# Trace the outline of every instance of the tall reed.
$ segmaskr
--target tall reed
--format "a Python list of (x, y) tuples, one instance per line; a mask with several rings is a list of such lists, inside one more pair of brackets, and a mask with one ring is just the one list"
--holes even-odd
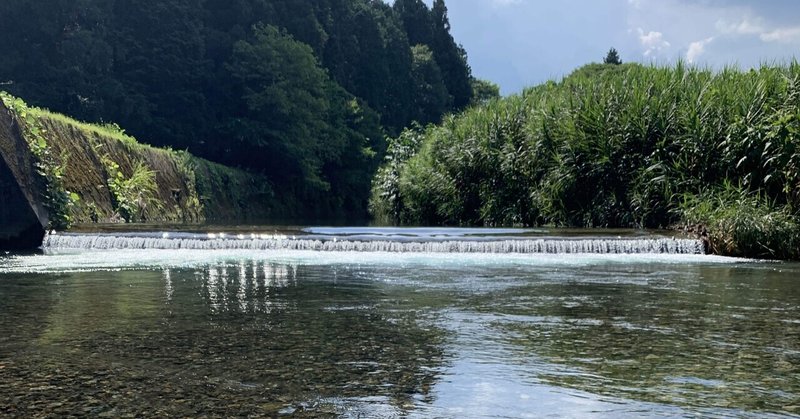
[(795, 215), (800, 206), (800, 64), (766, 65), (749, 72), (730, 67), (716, 71), (678, 63), (669, 67), (633, 65), (587, 65), (559, 82), (550, 82), (447, 118), (439, 125), (416, 129), (402, 135), (421, 137), (413, 155), (391, 162), (393, 176), (392, 191), (387, 190), (387, 182), (374, 181), (372, 207), (374, 215), (401, 223), (461, 225), (543, 225), (601, 227), (666, 227), (685, 222), (684, 196), (707, 197), (706, 191), (727, 184), (737, 185), (743, 193), (759, 193), (774, 207)]

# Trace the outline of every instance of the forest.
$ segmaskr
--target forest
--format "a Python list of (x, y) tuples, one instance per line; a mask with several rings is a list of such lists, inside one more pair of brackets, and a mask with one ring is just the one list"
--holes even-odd
[(552, 81), (443, 119), (441, 124), (409, 129), (389, 142), (387, 160), (377, 173), (370, 207), (376, 217), (390, 223), (434, 225), (610, 227), (641, 228), (683, 228), (706, 237), (713, 253), (773, 258), (800, 258), (800, 64), (768, 65), (747, 72), (731, 66), (718, 71), (678, 64), (666, 67), (625, 64), (589, 64), (560, 81)]
[(387, 136), (394, 137), (413, 123), (428, 124), (499, 93), (496, 85), (473, 78), (464, 49), (451, 36), (445, 1), (435, 0), (431, 8), (420, 0), (396, 0), (392, 5), (376, 0), (5, 0), (0, 3), (0, 89), (36, 105), (89, 122), (116, 125), (147, 144), (189, 152), (213, 161), (264, 175), (293, 217), (344, 217), (352, 221), (365, 218), (371, 178), (384, 156)]

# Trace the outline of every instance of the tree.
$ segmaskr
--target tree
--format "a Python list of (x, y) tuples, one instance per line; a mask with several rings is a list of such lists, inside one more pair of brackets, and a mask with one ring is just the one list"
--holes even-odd
[(332, 80), (318, 62), (310, 46), (296, 40), (285, 31), (271, 25), (255, 25), (252, 38), (234, 43), (231, 60), (226, 67), (234, 81), (233, 86), (239, 101), (234, 108), (241, 110), (224, 121), (221, 138), (228, 139), (221, 153), (229, 164), (243, 166), (264, 173), (285, 191), (289, 190), (298, 201), (315, 204), (298, 209), (298, 214), (316, 217), (335, 214), (340, 211), (353, 216), (365, 212), (371, 177), (377, 165), (376, 151), (383, 152), (384, 134), (381, 129), (379, 116), (370, 108)]
[(483, 105), (494, 99), (500, 98), (500, 89), (498, 85), (490, 81), (476, 78), (471, 79), (473, 94), (472, 105)]
[(324, 130), (324, 118), (328, 110), (327, 86), (330, 82), (326, 73), (318, 64), (311, 48), (272, 25), (256, 25), (252, 40), (240, 40), (234, 45), (232, 61), (226, 66), (240, 95), (242, 113), (232, 115), (226, 124), (229, 144), (224, 154), (226, 162), (264, 171), (275, 178), (288, 181), (297, 176), (310, 186), (324, 188), (328, 186), (319, 176), (320, 163), (317, 157), (320, 137)]
[(450, 108), (452, 99), (448, 92), (442, 77), (442, 73), (429, 48), (425, 45), (417, 45), (412, 48), (413, 59), (412, 74), (414, 84), (415, 114), (415, 120), (422, 124), (439, 122), (441, 116)]
[(616, 49), (612, 47), (608, 52), (604, 60), (604, 63), (607, 64), (618, 65), (622, 64), (622, 62)]
[(197, 8), (195, 0), (141, 0), (134, 2), (113, 1), (113, 33), (111, 38), (113, 55), (113, 77), (100, 89), (104, 110), (101, 114), (107, 120), (115, 121), (154, 145), (169, 146), (196, 152), (195, 146), (205, 130), (209, 110), (203, 90), (203, 79), (205, 68), (202, 11)]
[(421, 44), (430, 45), (433, 39), (431, 16), (429, 9), (422, 0), (395, 0), (393, 8), (405, 28), (410, 45), (417, 45)]
[(471, 82), (471, 69), (468, 65), (466, 51), (456, 43), (450, 32), (450, 25), (444, 0), (434, 0), (431, 12), (433, 26), (432, 31), (433, 38), (430, 46), (438, 65), (441, 70), (443, 79), (449, 93), (452, 97), (452, 109), (457, 111), (467, 107), (472, 100), (473, 93)]

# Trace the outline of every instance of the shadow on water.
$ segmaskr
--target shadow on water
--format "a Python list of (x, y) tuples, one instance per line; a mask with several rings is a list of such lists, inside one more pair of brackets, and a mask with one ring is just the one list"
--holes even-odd
[(219, 262), (195, 269), (174, 269), (50, 275), (20, 275), (0, 281), (2, 300), (0, 371), (0, 413), (17, 416), (74, 414), (97, 415), (241, 416), (287, 414), (315, 416), (340, 414), (342, 401), (352, 398), (377, 397), (401, 412), (412, 408), (414, 401), (428, 399), (444, 360), (442, 345), (445, 333), (434, 325), (434, 319), (397, 305), (375, 282), (357, 279), (347, 268), (335, 269), (247, 260), (239, 262)]

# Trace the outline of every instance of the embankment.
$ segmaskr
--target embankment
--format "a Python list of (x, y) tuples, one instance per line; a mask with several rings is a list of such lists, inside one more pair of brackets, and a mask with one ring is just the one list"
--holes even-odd
[(272, 187), (265, 177), (219, 165), (182, 152), (151, 147), (139, 143), (115, 125), (94, 125), (83, 123), (45, 110), (27, 106), (22, 100), (1, 93), (0, 109), (0, 249), (29, 248), (38, 246), (46, 228), (62, 229), (76, 223), (109, 222), (169, 222), (196, 223), (214, 221), (242, 221), (272, 217), (279, 213)]

